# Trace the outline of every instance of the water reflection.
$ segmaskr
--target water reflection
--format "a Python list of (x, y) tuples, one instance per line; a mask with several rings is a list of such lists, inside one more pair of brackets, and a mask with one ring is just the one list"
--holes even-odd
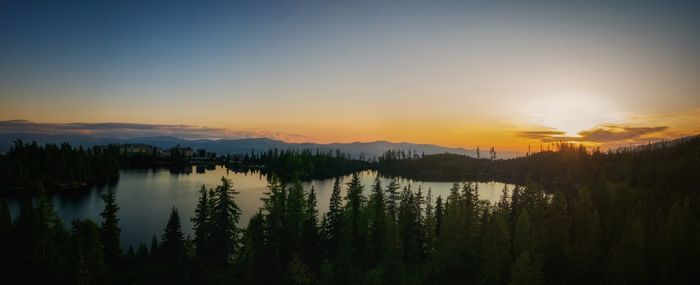
[[(98, 222), (102, 219), (99, 215), (103, 208), (103, 204), (100, 195), (111, 189), (115, 191), (120, 208), (119, 212), (120, 224), (122, 228), (122, 242), (124, 246), (137, 245), (141, 242), (148, 243), (153, 235), (160, 237), (165, 226), (171, 207), (178, 207), (181, 216), (183, 229), (187, 234), (192, 234), (192, 223), (189, 219), (193, 216), (201, 185), (205, 185), (207, 188), (214, 187), (219, 183), (222, 176), (232, 180), (235, 188), (239, 193), (236, 198), (242, 210), (241, 225), (246, 225), (251, 216), (264, 204), (260, 199), (267, 190), (267, 177), (259, 172), (252, 171), (236, 172), (217, 166), (185, 170), (181, 172), (174, 172), (167, 169), (138, 169), (122, 170), (120, 178), (111, 183), (94, 187), (88, 191), (51, 196), (56, 210), (67, 226), (73, 219), (90, 218)], [(319, 214), (327, 212), (334, 179), (326, 179), (302, 183), (306, 190), (313, 186), (317, 191)], [(415, 192), (420, 186), (425, 194), (430, 188), (435, 198), (440, 194), (443, 198), (448, 197), (452, 182), (425, 182), (400, 179), (401, 187), (410, 184)], [(504, 183), (478, 183), (480, 197), (493, 202), (499, 199)], [(371, 186), (377, 174), (373, 171), (361, 172), (361, 180), (365, 188), (365, 194), (369, 195)], [(15, 200), (10, 200), (10, 206), (14, 216), (18, 211), (19, 203)], [(380, 178), (384, 187), (390, 182), (389, 178)], [(346, 183), (350, 181), (350, 176), (343, 176), (341, 182)]]

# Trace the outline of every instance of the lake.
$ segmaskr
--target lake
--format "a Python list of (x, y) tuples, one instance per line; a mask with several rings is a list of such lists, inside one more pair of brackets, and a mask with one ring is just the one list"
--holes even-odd
[[(70, 222), (75, 219), (91, 218), (99, 224), (101, 220), (100, 214), (104, 205), (100, 196), (111, 188), (115, 191), (118, 204), (120, 208), (118, 214), (119, 224), (122, 229), (121, 238), (123, 247), (136, 246), (141, 242), (149, 244), (154, 233), (159, 239), (166, 224), (171, 208), (177, 206), (181, 219), (183, 230), (186, 234), (192, 234), (192, 223), (190, 219), (194, 214), (201, 185), (206, 185), (207, 189), (220, 183), (221, 176), (232, 180), (234, 188), (240, 192), (235, 198), (242, 211), (240, 223), (242, 227), (247, 224), (251, 216), (256, 213), (263, 203), (260, 198), (267, 192), (267, 183), (266, 176), (259, 173), (238, 173), (217, 165), (215, 169), (201, 173), (193, 172), (189, 174), (173, 174), (167, 169), (132, 170), (121, 170), (119, 180), (109, 185), (96, 186), (78, 194), (56, 194), (51, 196), (56, 211), (63, 220), (66, 226), (70, 228)], [(312, 186), (316, 189), (320, 214), (327, 212), (334, 179), (309, 181), (302, 184), (307, 191)], [(430, 187), (435, 198), (439, 195), (446, 199), (453, 182), (425, 182), (399, 179), (401, 187), (410, 184), (415, 192), (421, 186), (425, 195)], [(496, 182), (478, 183), (480, 198), (493, 202), (497, 201), (505, 184)], [(376, 170), (361, 172), (361, 180), (365, 188), (365, 194), (369, 195), (371, 186), (377, 174)], [(15, 199), (9, 199), (9, 205), (14, 218), (18, 212), (19, 202)], [(345, 183), (350, 181), (351, 175), (341, 177), (341, 182)], [(390, 178), (381, 178), (383, 187), (389, 184)]]

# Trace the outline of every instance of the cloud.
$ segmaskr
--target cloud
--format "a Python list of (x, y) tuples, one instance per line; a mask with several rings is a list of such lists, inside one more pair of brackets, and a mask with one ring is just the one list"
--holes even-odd
[(517, 133), (517, 135), (524, 138), (533, 139), (540, 139), (558, 136), (561, 136), (565, 134), (563, 131), (547, 130), (543, 131), (522, 131)]
[(579, 132), (577, 136), (564, 136), (565, 133), (557, 130), (543, 130), (523, 131), (517, 132), (518, 136), (523, 138), (539, 140), (546, 143), (555, 142), (582, 142), (608, 144), (615, 144), (631, 142), (636, 142), (641, 139), (645, 138), (650, 135), (657, 134), (668, 129), (668, 126), (640, 127), (635, 127), (611, 125), (608, 125), (597, 128)]
[(236, 130), (188, 125), (150, 124), (128, 123), (111, 122), (105, 123), (42, 123), (23, 120), (11, 120), (7, 121), (0, 121), (0, 134), (28, 133), (35, 134), (87, 135), (102, 137), (133, 138), (138, 137), (165, 136), (170, 136), (187, 139), (228, 139), (251, 138), (259, 138), (263, 137), (287, 141), (314, 140), (307, 136), (277, 132), (254, 130)]
[(599, 142), (603, 143), (624, 141), (632, 139), (636, 139), (648, 134), (658, 133), (669, 128), (665, 126), (651, 127), (631, 127), (609, 126), (604, 126), (606, 127), (580, 132), (579, 134), (583, 141), (594, 142)]

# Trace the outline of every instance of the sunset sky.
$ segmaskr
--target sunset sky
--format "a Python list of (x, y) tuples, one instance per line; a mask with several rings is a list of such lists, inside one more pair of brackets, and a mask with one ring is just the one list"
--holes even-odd
[(610, 4), (560, 4), (556, 1), (518, 1), (514, 4), (464, 1), (376, 1), (343, 5), (311, 1), (262, 1), (258, 4), (194, 1), (188, 5), (174, 1), (146, 4), (124, 1), (0, 1), (0, 133), (35, 131), (67, 133), (113, 132), (119, 135), (150, 135), (167, 134), (188, 137), (230, 138), (263, 136), (297, 142), (308, 141), (324, 143), (381, 140), (427, 143), (468, 148), (494, 146), (499, 149), (521, 151), (550, 142), (562, 140), (604, 146), (625, 145), (700, 133), (700, 4), (656, 0), (651, 5), (633, 1)]

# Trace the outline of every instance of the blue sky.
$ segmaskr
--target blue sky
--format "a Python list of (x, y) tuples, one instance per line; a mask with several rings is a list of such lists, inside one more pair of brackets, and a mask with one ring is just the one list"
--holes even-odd
[[(699, 7), (695, 2), (619, 1), (613, 4), (603, 3), (544, 1), (513, 2), (473, 1), (379, 1), (346, 3), (317, 1), (188, 1), (1, 1), (0, 6), (0, 120), (21, 119), (46, 123), (111, 122), (194, 125), (249, 131), (285, 132), (309, 137), (321, 142), (384, 139), (466, 146), (497, 140), (509, 147), (521, 148), (528, 142), (516, 134), (534, 130), (555, 130), (568, 136), (606, 126), (663, 128), (668, 133), (656, 136), (687, 134), (697, 130), (696, 121), (689, 119), (700, 107), (700, 58)], [(589, 106), (587, 112), (569, 112), (576, 105)]]

